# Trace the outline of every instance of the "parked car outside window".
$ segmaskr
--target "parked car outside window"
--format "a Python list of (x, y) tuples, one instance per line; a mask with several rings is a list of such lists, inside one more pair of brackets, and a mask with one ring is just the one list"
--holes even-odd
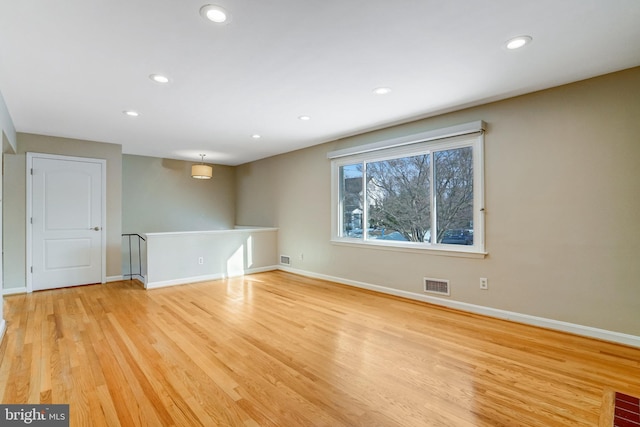
[(461, 229), (453, 229), (451, 230), (447, 230), (443, 233), (443, 237), (440, 243), (445, 244), (470, 245), (473, 245), (473, 232), (469, 230)]

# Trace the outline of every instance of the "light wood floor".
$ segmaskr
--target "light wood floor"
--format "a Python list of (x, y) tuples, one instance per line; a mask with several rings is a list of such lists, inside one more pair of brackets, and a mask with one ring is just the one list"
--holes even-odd
[(4, 297), (8, 329), (0, 350), (0, 402), (5, 403), (70, 403), (71, 426), (198, 426), (443, 426), (598, 426), (605, 396), (613, 390), (640, 396), (640, 350), (444, 309), (280, 272), (270, 272), (241, 278), (146, 291), (133, 282), (119, 282)]

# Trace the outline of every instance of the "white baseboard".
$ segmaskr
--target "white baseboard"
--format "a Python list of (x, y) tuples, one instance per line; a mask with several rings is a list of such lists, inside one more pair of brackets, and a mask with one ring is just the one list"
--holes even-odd
[(148, 282), (145, 286), (146, 290), (186, 284), (192, 284), (196, 282), (218, 280), (227, 278), (243, 276), (244, 275), (270, 271), (278, 269), (277, 265), (257, 268), (247, 269), (241, 272), (227, 273), (219, 273), (207, 275), (188, 277), (164, 281)]
[(136, 280), (144, 284), (145, 283), (146, 283), (146, 277), (139, 274), (134, 274), (132, 275), (123, 275), (121, 279), (119, 279), (119, 281), (123, 281)]
[[(11, 288), (3, 289), (1, 294), (5, 295), (9, 295), (25, 293), (27, 292), (27, 290), (26, 286), (24, 287)], [(124, 280), (122, 276), (108, 276), (105, 283), (114, 282)]]
[(26, 285), (25, 287), (9, 288), (7, 288), (2, 290), (2, 294), (6, 296), (6, 295), (10, 295), (26, 293), (27, 292)]
[(459, 310), (515, 322), (574, 334), (613, 342), (640, 348), (640, 336), (631, 335), (577, 324), (529, 315), (483, 306), (446, 299), (404, 291), (372, 284), (335, 277), (292, 268), (278, 265), (278, 269), (300, 275), (329, 281), (410, 299), (421, 301)]
[[(3, 289), (1, 294), (6, 295), (11, 295), (15, 294), (26, 293), (27, 291), (26, 286), (24, 287), (11, 288)], [(121, 276), (107, 276), (105, 280), (107, 281), (104, 283), (119, 281), (123, 280), (123, 276), (119, 275)]]

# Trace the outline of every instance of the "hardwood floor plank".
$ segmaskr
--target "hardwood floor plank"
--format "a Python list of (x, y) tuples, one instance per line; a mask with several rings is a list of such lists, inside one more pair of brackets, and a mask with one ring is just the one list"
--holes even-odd
[(46, 291), (5, 297), (5, 312), (8, 328), (0, 350), (0, 402), (5, 403), (70, 403), (71, 426), (349, 426), (546, 426), (596, 426), (609, 415), (612, 390), (640, 396), (640, 349), (480, 316), (282, 272), (270, 272), (237, 278), (147, 291), (130, 281)]

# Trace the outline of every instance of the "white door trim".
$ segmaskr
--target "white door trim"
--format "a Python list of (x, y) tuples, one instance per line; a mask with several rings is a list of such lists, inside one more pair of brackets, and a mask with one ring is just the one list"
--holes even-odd
[(26, 272), (26, 291), (29, 293), (33, 292), (33, 276), (31, 270), (33, 263), (32, 232), (31, 216), (32, 218), (32, 186), (33, 184), (31, 171), (33, 167), (33, 159), (37, 158), (59, 160), (78, 161), (83, 162), (98, 163), (102, 165), (102, 186), (101, 217), (102, 227), (101, 231), (102, 236), (101, 259), (101, 282), (106, 284), (106, 230), (107, 226), (106, 217), (106, 159), (101, 159), (58, 155), (28, 152), (26, 154)]

